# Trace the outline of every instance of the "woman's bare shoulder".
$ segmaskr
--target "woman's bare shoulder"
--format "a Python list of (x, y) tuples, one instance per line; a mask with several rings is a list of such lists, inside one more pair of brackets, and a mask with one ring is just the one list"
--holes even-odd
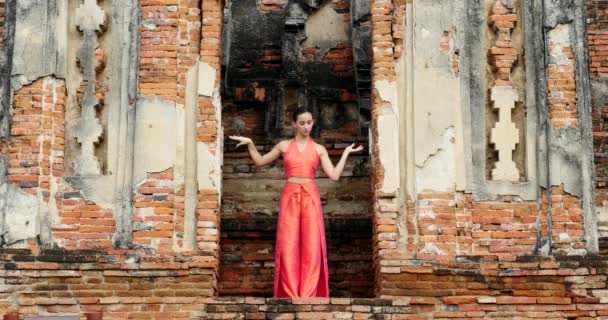
[(315, 146), (317, 151), (319, 155), (321, 155), (327, 152), (325, 147), (323, 145), (316, 142), (315, 141)]
[(287, 149), (291, 140), (283, 140), (279, 142), (278, 142), (276, 146), (280, 151), (284, 153)]

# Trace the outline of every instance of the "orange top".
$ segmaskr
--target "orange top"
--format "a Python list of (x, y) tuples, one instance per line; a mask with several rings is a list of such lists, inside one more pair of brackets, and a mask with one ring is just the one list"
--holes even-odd
[(286, 151), (283, 156), (283, 163), (284, 165), (286, 178), (295, 177), (307, 178), (314, 179), (316, 171), (320, 162), (320, 159), (314, 143), (310, 137), (308, 140), (303, 151), (299, 151), (296, 141), (294, 137), (290, 143)]

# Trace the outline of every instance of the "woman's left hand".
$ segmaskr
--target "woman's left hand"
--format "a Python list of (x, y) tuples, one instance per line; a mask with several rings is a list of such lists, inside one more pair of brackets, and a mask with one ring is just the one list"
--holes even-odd
[(364, 146), (360, 145), (356, 148), (354, 148), (355, 144), (353, 142), (352, 144), (348, 146), (345, 150), (345, 152), (349, 153), (362, 151)]

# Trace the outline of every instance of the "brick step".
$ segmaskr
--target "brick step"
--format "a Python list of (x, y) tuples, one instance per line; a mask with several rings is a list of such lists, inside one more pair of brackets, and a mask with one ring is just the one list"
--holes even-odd
[(409, 299), (390, 299), (368, 298), (364, 299), (354, 298), (304, 298), (282, 299), (255, 297), (219, 297), (208, 303), (201, 319), (323, 319), (406, 319), (414, 313), (409, 303)]
[[(243, 295), (266, 297), (273, 295), (274, 257), (277, 219), (272, 217), (260, 217), (253, 214), (240, 214), (222, 214), (221, 225), (220, 244), (219, 293), (224, 296)], [(337, 297), (370, 297), (373, 293), (372, 217), (361, 215), (356, 216), (332, 217), (324, 219), (325, 223), (330, 286), (330, 294)]]

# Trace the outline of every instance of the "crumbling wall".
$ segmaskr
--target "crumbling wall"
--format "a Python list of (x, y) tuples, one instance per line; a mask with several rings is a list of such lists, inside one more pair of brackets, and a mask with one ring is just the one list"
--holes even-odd
[(0, 0), (0, 49), (2, 46), (2, 44), (4, 36), (4, 31), (5, 27), (4, 27), (6, 19), (6, 0), (2, 0), (1, 2)]
[[(598, 255), (596, 218), (600, 218), (599, 235), (605, 233), (604, 134), (604, 34), (606, 7), (602, 1), (588, 1), (586, 13), (582, 1), (400, 1), (297, 1), (261, 0), (253, 2), (190, 1), (166, 0), (118, 1), (7, 1), (4, 13), (0, 89), (0, 196), (3, 269), (0, 312), (18, 311), (24, 315), (55, 315), (102, 309), (111, 318), (159, 317), (163, 318), (214, 317), (261, 317), (263, 312), (288, 317), (400, 317), (409, 313), (430, 318), (495, 317), (575, 318), (604, 316), (606, 259)], [(243, 297), (215, 300), (213, 294), (269, 296), (272, 280), (274, 227), (282, 170), (280, 161), (270, 168), (254, 168), (246, 153), (223, 141), (224, 133), (253, 136), (263, 152), (290, 134), (289, 112), (301, 103), (316, 108), (316, 137), (336, 158), (349, 141), (363, 142), (372, 155), (352, 155), (342, 180), (334, 185), (320, 174), (329, 243), (332, 295), (379, 297), (375, 299), (280, 300)], [(509, 157), (492, 153), (497, 144), (507, 144), (502, 150), (513, 150), (518, 176), (514, 179), (496, 179), (490, 166)], [(490, 113), (496, 108), (506, 111), (515, 103), (510, 132), (517, 146), (492, 139), (492, 129), (505, 118)], [(231, 39), (225, 35), (238, 34), (237, 14), (252, 13), (243, 21), (260, 26)], [(517, 85), (517, 97), (502, 88), (493, 95), (489, 84), (509, 85)], [(368, 33), (371, 57), (361, 43)], [(86, 108), (88, 125), (77, 126)], [(224, 54), (241, 50), (247, 54)]]
[[(589, 90), (585, 78), (586, 59), (584, 45), (574, 41), (585, 29), (579, 5), (506, 1), (488, 1), (484, 3), (427, 3), (414, 1), (403, 6), (399, 2), (377, 1), (371, 4), (378, 16), (374, 16), (373, 33), (378, 34), (388, 31), (384, 20), (393, 20), (404, 12), (406, 17), (396, 23), (405, 33), (402, 48), (398, 32), (374, 37), (374, 96), (372, 113), (374, 150), (374, 205), (376, 274), (376, 292), (380, 294), (402, 286), (388, 280), (399, 281), (406, 260), (454, 260), (460, 255), (490, 255), (506, 262), (522, 255), (537, 254), (574, 255), (597, 251), (592, 177)], [(399, 120), (391, 130), (385, 130), (390, 114), (397, 114)], [(444, 75), (423, 76), (434, 70), (444, 70)], [(547, 15), (544, 26), (537, 18), (539, 14)], [(394, 71), (397, 86), (390, 86)], [(426, 131), (439, 128), (434, 136)], [(393, 146), (397, 138), (400, 142), (398, 150)], [(507, 162), (511, 162), (511, 170), (504, 169)], [(539, 39), (548, 38), (546, 47)], [(445, 97), (446, 105), (435, 110), (440, 105)], [(436, 148), (443, 142), (447, 148)], [(513, 94), (505, 94), (507, 87)]]
[(606, 80), (608, 76), (608, 63), (605, 58), (605, 44), (608, 39), (608, 26), (607, 21), (608, 13), (607, 8), (605, 3), (601, 1), (587, 1), (587, 7), (588, 27), (587, 31), (588, 35), (588, 39), (590, 63), (590, 71), (592, 94), (593, 143), (594, 149), (596, 193), (596, 203), (598, 214), (598, 229), (602, 251), (605, 246), (605, 238), (608, 234), (608, 132), (608, 104), (605, 97), (608, 92), (608, 81)]

